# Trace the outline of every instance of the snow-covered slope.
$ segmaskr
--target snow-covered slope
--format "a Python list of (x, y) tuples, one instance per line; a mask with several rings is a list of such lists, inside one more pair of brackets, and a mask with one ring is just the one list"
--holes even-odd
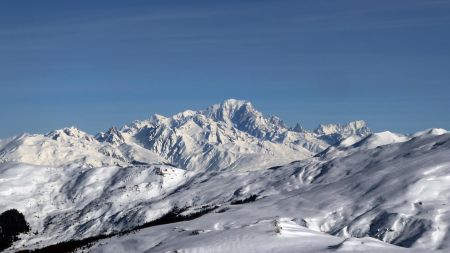
[[(164, 165), (119, 167), (119, 166), (82, 169), (70, 167), (61, 167), (57, 168), (22, 164), (9, 163), (0, 165), (0, 212), (13, 208), (19, 210), (24, 214), (33, 232), (23, 238), (22, 243), (33, 244), (40, 241), (49, 242), (54, 241), (69, 240), (76, 237), (90, 236), (128, 229), (144, 221), (153, 219), (165, 210), (164, 206), (160, 207), (152, 202), (165, 196), (173, 189), (187, 179), (190, 175), (187, 171)], [(158, 211), (159, 207), (163, 211)]]
[[(352, 251), (358, 249), (363, 252), (402, 252), (400, 248), (390, 247), (379, 243), (369, 244), (364, 238), (369, 236), (404, 247), (413, 247), (404, 252), (414, 252), (421, 249), (425, 252), (438, 249), (450, 250), (449, 238), (450, 208), (447, 203), (450, 198), (450, 133), (438, 136), (426, 134), (405, 142), (358, 151), (348, 156), (323, 160), (319, 158), (261, 171), (238, 173), (225, 172), (196, 178), (171, 196), (174, 206), (221, 206), (216, 212), (193, 221), (149, 228), (135, 234), (101, 241), (93, 248), (92, 252), (105, 252), (114, 247), (120, 252), (150, 249), (154, 252), (178, 251), (183, 252), (205, 252), (212, 251), (257, 252), (277, 249), (281, 252), (326, 252), (331, 250), (328, 246), (338, 244), (344, 240), (313, 232), (322, 232), (346, 238), (352, 237), (363, 238), (346, 240), (335, 251)], [(297, 243), (283, 239), (284, 235)], [(250, 202), (237, 205), (232, 203)]]
[(148, 163), (166, 162), (167, 161), (151, 151), (132, 143), (119, 145), (112, 145), (107, 142), (99, 142), (92, 136), (73, 127), (53, 131), (45, 135), (37, 134), (23, 134), (0, 142), (0, 163), (13, 162), (18, 162), (38, 165), (61, 166), (97, 167), (115, 165), (127, 165), (132, 163), (136, 160)]
[(449, 132), (445, 130), (438, 128), (426, 129), (428, 130), (421, 131), (408, 135), (399, 134), (388, 131), (370, 134), (365, 137), (361, 137), (357, 135), (352, 135), (342, 140), (335, 145), (332, 145), (322, 152), (315, 156), (326, 157), (346, 156), (357, 151), (371, 149), (391, 144), (405, 142), (414, 138), (424, 136), (435, 136), (442, 135)]
[[(450, 133), (442, 129), (430, 129), (411, 135), (394, 134), (390, 132), (372, 133), (362, 120), (343, 125), (323, 125), (314, 131), (308, 131), (300, 127), (288, 128), (277, 117), (266, 117), (246, 101), (229, 100), (201, 111), (187, 111), (168, 117), (157, 115), (148, 120), (134, 122), (119, 129), (113, 128), (93, 136), (72, 127), (53, 131), (45, 135), (26, 134), (0, 141), (0, 212), (13, 208), (19, 210), (30, 224), (31, 232), (22, 236), (8, 251), (39, 248), (66, 241), (110, 235), (115, 237), (93, 242), (92, 252), (143, 252), (147, 250), (151, 252), (245, 252), (327, 252), (331, 251), (416, 252), (440, 249), (450, 251), (450, 207)], [(406, 250), (391, 244), (411, 248)], [(139, 226), (148, 227), (137, 231)]]
[[(265, 219), (251, 220), (244, 224), (235, 224), (229, 219), (224, 217), (229, 216), (239, 219), (240, 217), (228, 214), (213, 213), (202, 217), (194, 221), (165, 225), (143, 230), (134, 234), (103, 240), (89, 249), (90, 252), (101, 253), (115, 252), (119, 253), (126, 252), (206, 252), (221, 252), (225, 253), (234, 252), (256, 253), (265, 252), (295, 253), (366, 252), (391, 253), (411, 252), (411, 250), (387, 244), (372, 238), (350, 238), (346, 239), (337, 237), (311, 230), (300, 224), (294, 219), (282, 217), (269, 217)], [(425, 252), (427, 251), (414, 250), (414, 252)]]
[[(221, 236), (225, 236), (220, 245), (240, 242), (237, 247), (252, 245), (257, 249), (259, 240), (268, 240), (267, 249), (278, 247), (287, 249), (301, 247), (303, 242), (279, 238), (272, 223), (278, 220), (289, 223), (280, 227), (295, 226), (299, 232), (292, 236), (308, 235), (327, 240), (310, 246), (324, 250), (348, 237), (372, 237), (401, 246), (427, 250), (436, 249), (450, 249), (449, 238), (450, 209), (447, 204), (450, 197), (450, 134), (437, 135), (423, 134), (404, 142), (381, 146), (371, 149), (359, 149), (349, 155), (323, 158), (319, 157), (253, 172), (217, 171), (189, 172), (162, 165), (123, 167), (108, 167), (79, 170), (72, 168), (52, 168), (18, 164), (3, 164), (0, 176), (2, 182), (0, 191), (5, 204), (0, 209), (15, 208), (25, 213), (36, 235), (31, 233), (15, 244), (15, 248), (43, 246), (70, 239), (82, 238), (129, 229), (153, 220), (178, 207), (186, 215), (217, 206), (214, 212), (190, 222), (148, 228), (137, 234), (137, 239), (132, 234), (112, 240), (102, 241), (93, 248), (100, 251), (105, 247), (117, 247), (132, 251), (127, 240), (141, 240), (147, 235), (159, 234), (158, 237), (147, 238), (148, 242), (141, 247), (160, 245), (161, 251), (193, 248), (207, 251), (219, 246), (214, 241)], [(203, 244), (189, 237), (176, 243), (171, 240), (174, 236), (188, 236), (193, 230), (207, 241)], [(351, 248), (361, 242), (355, 239), (344, 241), (340, 249)], [(394, 250), (402, 250), (374, 242), (374, 246)], [(331, 234), (342, 238), (329, 237), (312, 231)], [(360, 250), (373, 250), (368, 242)]]

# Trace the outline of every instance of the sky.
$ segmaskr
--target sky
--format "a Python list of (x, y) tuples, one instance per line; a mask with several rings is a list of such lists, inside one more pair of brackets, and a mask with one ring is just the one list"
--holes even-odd
[(122, 0), (74, 1), (48, 0), (32, 1), (0, 1), (0, 139), (24, 132), (41, 133), (68, 126), (74, 126), (93, 134), (113, 126), (121, 126), (138, 119), (146, 119), (156, 113), (168, 116), (187, 109), (199, 110), (229, 98), (249, 100), (260, 111), (267, 115), (277, 115), (290, 126), (298, 122), (309, 130), (321, 123), (342, 123), (363, 118), (374, 131), (390, 130), (395, 132), (410, 133), (432, 127), (450, 128), (450, 0), (342, 0), (338, 1), (306, 0), (259, 0), (195, 1)]

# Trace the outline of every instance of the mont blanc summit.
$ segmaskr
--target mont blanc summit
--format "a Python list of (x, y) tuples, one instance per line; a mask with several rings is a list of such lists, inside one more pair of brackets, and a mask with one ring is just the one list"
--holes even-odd
[(38, 1), (0, 1), (0, 228), (0, 252), (37, 253), (222, 253), (450, 252), (450, 132), (450, 71), (450, 0), (368, 1), (348, 0), (344, 1), (143, 1), (60, 1), (42, 0)]
[[(248, 101), (230, 99), (198, 111), (187, 110), (171, 116), (155, 115), (145, 120), (138, 120), (119, 128), (112, 127), (93, 136), (72, 126), (45, 134), (24, 134), (0, 140), (0, 211), (5, 218), (24, 219), (30, 230), (13, 231), (1, 223), (0, 237), (4, 251), (57, 252), (83, 251), (94, 252), (259, 252), (269, 251), (290, 252), (349, 252), (353, 251), (376, 252), (427, 252), (431, 250), (449, 251), (450, 194), (450, 133), (443, 129), (429, 129), (410, 135), (388, 132), (374, 133), (363, 120), (358, 120), (345, 125), (324, 124), (313, 130), (304, 129), (300, 124), (290, 128), (279, 118), (261, 113)], [(6, 212), (12, 208), (19, 212)]]
[(347, 137), (362, 138), (371, 133), (365, 122), (361, 121), (352, 122), (345, 126), (332, 124), (322, 125), (316, 130), (298, 132), (290, 129), (276, 116), (267, 117), (255, 109), (250, 102), (239, 100), (229, 99), (220, 104), (213, 105), (202, 111), (187, 110), (169, 117), (155, 115), (147, 120), (136, 121), (119, 129), (112, 127), (106, 131), (92, 136), (74, 127), (55, 130), (43, 135), (37, 134), (25, 134), (2, 141), (0, 157), (1, 161), (18, 162), (55, 166), (72, 165), (91, 167), (132, 164), (134, 162), (151, 164), (161, 162), (168, 162), (180, 168), (190, 170), (205, 170), (210, 169), (219, 170), (233, 168), (244, 170), (256, 169), (254, 163), (269, 166), (276, 165), (313, 156), (331, 145)]

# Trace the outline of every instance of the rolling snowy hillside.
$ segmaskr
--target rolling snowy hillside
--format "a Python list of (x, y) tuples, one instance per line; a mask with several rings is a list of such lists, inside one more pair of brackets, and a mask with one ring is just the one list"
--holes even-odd
[[(397, 248), (370, 241), (367, 236), (397, 245), (425, 251), (441, 249), (450, 250), (449, 237), (450, 209), (447, 202), (450, 198), (450, 134), (435, 135), (428, 133), (413, 138), (405, 142), (382, 146), (372, 149), (359, 150), (351, 155), (323, 160), (319, 158), (296, 162), (283, 166), (253, 172), (239, 173), (229, 172), (199, 177), (189, 183), (170, 197), (174, 206), (220, 206), (216, 212), (208, 214), (194, 221), (145, 229), (135, 234), (106, 240), (94, 246), (93, 252), (106, 252), (113, 247), (124, 252), (134, 248), (141, 250), (148, 249), (152, 252), (166, 252), (172, 250), (188, 252), (228, 251), (253, 252), (276, 249), (280, 252), (322, 252), (330, 251), (329, 247), (343, 242), (335, 251), (368, 251), (401, 252), (402, 248)], [(344, 238), (364, 238), (346, 240), (329, 237), (313, 231), (326, 233)], [(294, 244), (285, 237), (300, 241)], [(130, 244), (130, 240), (137, 240), (139, 244)], [(173, 240), (175, 237), (184, 239)], [(414, 251), (409, 249), (404, 252)]]
[(426, 252), (432, 250), (450, 251), (450, 207), (450, 133), (442, 129), (431, 129), (411, 135), (402, 135), (389, 132), (372, 133), (364, 121), (356, 121), (344, 126), (328, 124), (310, 132), (300, 127), (288, 128), (279, 118), (263, 116), (249, 102), (230, 99), (201, 111), (185, 111), (170, 117), (155, 115), (150, 120), (136, 121), (119, 129), (113, 128), (93, 136), (72, 127), (53, 131), (45, 135), (25, 134), (0, 141), (0, 213), (9, 209), (16, 209), (23, 213), (32, 231), (22, 235), (7, 251), (39, 249), (43, 252), (52, 252), (48, 246), (75, 240), (80, 245), (88, 238), (93, 245), (87, 250), (95, 252), (330, 252), (372, 251), (377, 252)]

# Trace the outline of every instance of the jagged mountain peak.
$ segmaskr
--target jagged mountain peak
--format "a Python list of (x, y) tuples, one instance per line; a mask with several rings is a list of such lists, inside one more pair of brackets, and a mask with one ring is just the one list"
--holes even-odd
[(259, 111), (249, 102), (245, 100), (227, 99), (223, 103), (214, 105), (207, 108), (202, 114), (215, 121), (224, 123), (229, 126), (245, 132), (260, 139), (270, 139), (279, 134), (288, 130), (280, 118), (273, 116), (265, 116)]
[(196, 111), (192, 110), (186, 110), (169, 117), (156, 114), (152, 116), (150, 120), (136, 121), (131, 125), (123, 127), (121, 131), (130, 132), (138, 132), (142, 129), (147, 129), (162, 126), (165, 128), (178, 128), (193, 122), (202, 128), (215, 129), (216, 125), (230, 129), (238, 130), (262, 140), (279, 140), (280, 136), (286, 135), (289, 131), (304, 134), (313, 134), (330, 144), (334, 144), (342, 139), (352, 135), (356, 135), (364, 137), (373, 132), (368, 127), (366, 122), (362, 120), (353, 121), (345, 125), (335, 124), (322, 124), (315, 130), (311, 132), (305, 129), (299, 124), (292, 128), (287, 127), (281, 119), (275, 116), (266, 116), (255, 108), (251, 102), (245, 100), (231, 99), (227, 99), (221, 103), (212, 105), (203, 110)]
[(230, 124), (238, 123), (243, 121), (249, 117), (262, 117), (262, 113), (256, 110), (250, 102), (244, 100), (228, 99), (220, 104), (216, 104), (209, 107), (205, 110), (200, 113), (215, 120), (224, 122)]
[(175, 119), (179, 119), (190, 118), (198, 114), (198, 112), (193, 110), (186, 110), (184, 111), (176, 114), (171, 118)]
[(253, 107), (252, 103), (246, 100), (232, 99), (227, 99), (222, 102), (223, 103), (217, 104), (213, 104), (215, 105), (210, 106), (210, 108), (219, 108), (234, 109), (238, 109), (242, 107), (243, 106), (245, 106), (249, 108), (253, 108)]
[(273, 116), (269, 116), (265, 117), (262, 113), (255, 109), (251, 103), (245, 100), (227, 99), (221, 103), (212, 105), (203, 110), (196, 111), (192, 110), (186, 110), (169, 117), (156, 114), (151, 117), (150, 120), (142, 121), (136, 121), (129, 125), (123, 127), (121, 131), (130, 132), (138, 132), (142, 129), (155, 127), (178, 128), (190, 122), (194, 122), (201, 127), (213, 128), (217, 125), (230, 129), (240, 130), (255, 137), (265, 139), (270, 138), (282, 132), (289, 131), (280, 118)]
[(295, 123), (297, 124), (293, 127), (289, 128), (290, 131), (296, 132), (300, 133), (307, 132), (307, 131), (303, 126), (298, 123)]
[(91, 141), (95, 139), (92, 136), (85, 132), (73, 126), (69, 127), (67, 127), (60, 129), (54, 130), (46, 134), (45, 135), (45, 136), (55, 140), (63, 140), (68, 138), (72, 138), (85, 139)]
[(366, 137), (372, 133), (371, 129), (368, 127), (366, 122), (362, 120), (357, 120), (344, 125), (336, 124), (322, 124), (316, 129), (312, 132), (317, 135), (331, 145), (335, 145), (339, 143), (343, 140), (347, 138), (352, 136), (360, 138)]
[(168, 118), (162, 115), (158, 114), (154, 114), (150, 119), (151, 122), (158, 122), (163, 121), (168, 119)]
[[(313, 155), (349, 136), (356, 135), (361, 139), (371, 133), (364, 121), (355, 121), (343, 126), (335, 124), (322, 125), (320, 129), (314, 132), (303, 129), (299, 124), (293, 129), (287, 127), (280, 118), (273, 116), (266, 116), (260, 112), (249, 102), (245, 100), (227, 99), (221, 103), (210, 106), (203, 110), (186, 110), (169, 117), (156, 114), (148, 120), (136, 121), (129, 125), (123, 127), (120, 131), (124, 139), (136, 142), (141, 146), (154, 152), (182, 168), (189, 168), (224, 167), (223, 164), (231, 164), (247, 155), (255, 157), (264, 154), (265, 159), (269, 159), (266, 154), (278, 154), (289, 155), (295, 159), (302, 159)], [(117, 138), (109, 138), (120, 141), (107, 141), (114, 144), (120, 142), (121, 138), (113, 135)], [(106, 136), (102, 135), (98, 140), (106, 140)]]
[[(65, 164), (75, 161), (79, 164), (89, 164), (89, 166), (124, 164), (134, 161), (154, 162), (164, 160), (184, 169), (200, 170), (209, 168), (222, 169), (239, 167), (241, 169), (257, 169), (256, 164), (265, 164), (269, 166), (310, 157), (349, 136), (356, 135), (361, 138), (366, 136), (370, 131), (364, 121), (355, 121), (343, 126), (339, 125), (322, 125), (320, 131), (313, 132), (305, 130), (298, 125), (294, 130), (287, 127), (280, 118), (273, 116), (267, 116), (255, 109), (251, 103), (244, 100), (229, 99), (219, 104), (213, 105), (204, 110), (186, 110), (169, 117), (156, 114), (149, 119), (136, 121), (119, 129), (113, 127), (104, 132), (100, 132), (94, 137), (74, 127), (59, 129), (46, 134), (27, 139), (29, 144), (39, 148), (41, 144), (51, 140), (56, 140), (45, 152), (28, 152), (29, 147), (20, 143), (8, 145), (12, 147), (21, 144), (24, 148), (17, 150), (30, 153), (26, 161), (39, 160), (41, 164), (53, 164), (58, 165)], [(23, 153), (16, 152), (12, 149), (5, 149), (5, 160), (21, 160), (17, 157)], [(55, 151), (59, 152), (58, 159), (43, 157)], [(68, 153), (71, 157), (63, 157)]]
[(98, 133), (95, 137), (98, 141), (103, 142), (108, 142), (112, 144), (120, 144), (124, 142), (125, 142), (125, 140), (121, 132), (115, 127), (111, 127), (108, 131)]
[(356, 120), (344, 125), (338, 124), (321, 124), (314, 132), (318, 134), (324, 135), (339, 134), (369, 134), (372, 132), (368, 127), (367, 123), (365, 121), (361, 120)]
[(363, 120), (357, 120), (355, 121), (350, 122), (346, 125), (349, 127), (352, 127), (354, 129), (360, 129), (366, 127), (367, 127), (367, 123)]

